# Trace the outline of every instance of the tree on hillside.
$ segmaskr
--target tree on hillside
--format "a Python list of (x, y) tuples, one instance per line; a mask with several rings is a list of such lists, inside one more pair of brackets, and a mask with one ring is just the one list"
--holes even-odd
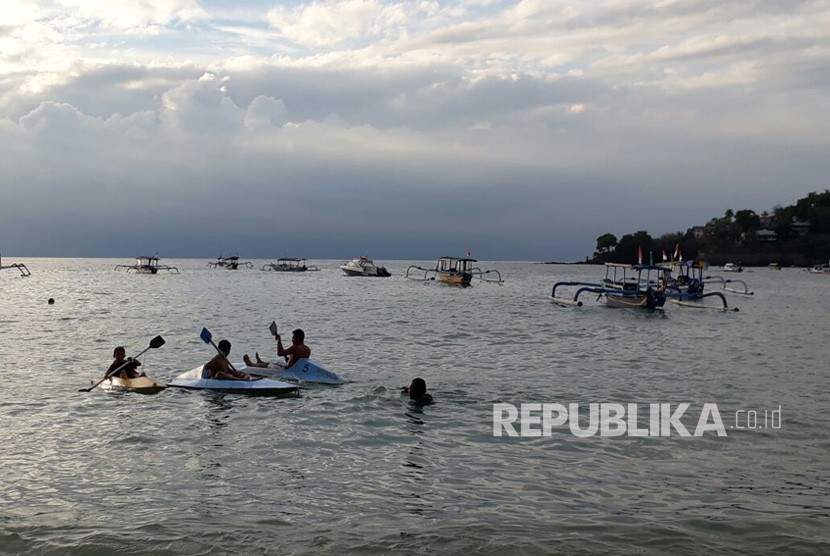
[[(613, 262), (632, 264), (637, 263), (638, 252), (638, 248), (642, 249), (644, 263), (649, 262), (649, 252), (653, 252), (655, 247), (654, 241), (647, 231), (642, 230), (632, 234), (624, 235), (619, 241), (616, 248), (610, 257)], [(659, 256), (655, 258), (655, 262), (659, 260)]]
[(595, 256), (601, 257), (606, 254), (612, 252), (616, 248), (618, 241), (616, 236), (610, 233), (606, 233), (596, 238), (596, 245)]
[(797, 218), (802, 221), (806, 221), (810, 223), (810, 230), (815, 233), (830, 233), (830, 190), (826, 190), (821, 193), (812, 192), (804, 198), (798, 200), (794, 208), (794, 212), (793, 217)]
[(761, 219), (753, 210), (738, 210), (734, 215), (735, 222), (737, 225), (741, 233), (749, 234), (761, 228)]

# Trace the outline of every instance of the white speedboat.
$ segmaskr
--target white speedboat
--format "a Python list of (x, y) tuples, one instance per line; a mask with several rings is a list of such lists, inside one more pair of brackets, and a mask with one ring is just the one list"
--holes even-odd
[(726, 272), (741, 272), (744, 270), (743, 267), (730, 262), (731, 263), (726, 263), (723, 267), (723, 271)]
[(209, 390), (231, 393), (254, 395), (281, 395), (297, 393), (299, 389), (298, 385), (265, 378), (248, 381), (244, 380), (226, 380), (201, 378), (204, 365), (200, 366), (181, 374), (171, 381), (168, 386), (188, 389)]
[(305, 383), (316, 383), (334, 385), (340, 385), (345, 383), (344, 379), (334, 372), (308, 359), (303, 358), (298, 360), (291, 368), (286, 368), (277, 362), (271, 362), (268, 367), (249, 367), (245, 366), (236, 368), (239, 370), (253, 376), (260, 376), (282, 380), (295, 381)]
[(340, 266), (340, 268), (346, 275), (351, 276), (386, 277), (392, 276), (385, 267), (375, 265), (373, 261), (367, 257), (363, 256), (352, 260)]

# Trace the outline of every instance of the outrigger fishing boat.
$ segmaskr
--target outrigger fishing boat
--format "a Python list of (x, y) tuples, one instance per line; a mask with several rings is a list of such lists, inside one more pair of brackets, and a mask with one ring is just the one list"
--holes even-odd
[[(604, 279), (598, 283), (577, 281), (568, 281), (558, 282), (554, 284), (551, 295), (551, 301), (562, 306), (582, 306), (583, 302), (579, 299), (580, 295), (586, 292), (598, 294), (597, 300), (605, 296), (607, 306), (616, 308), (625, 307), (653, 309), (664, 306), (666, 299), (666, 287), (669, 281), (669, 270), (663, 266), (655, 265), (631, 265), (615, 263), (606, 263), (606, 274)], [(572, 299), (557, 296), (557, 290), (562, 287), (578, 286)]]
[[(719, 309), (728, 310), (728, 304), (724, 295), (719, 292), (704, 293), (706, 281), (702, 273), (708, 266), (702, 261), (676, 261), (665, 265), (668, 272), (666, 275), (665, 294), (675, 304), (686, 307)], [(715, 297), (721, 300), (723, 306), (717, 307), (700, 303), (690, 303), (690, 301), (699, 301), (708, 298)]]
[(14, 263), (9, 265), (3, 266), (2, 263), (2, 257), (0, 257), (0, 270), (15, 268), (20, 272), (22, 277), (30, 276), (31, 274), (25, 264), (19, 263)]
[(298, 258), (286, 257), (278, 259), (276, 263), (270, 263), (262, 266), (260, 270), (267, 271), (290, 272), (320, 271), (317, 266), (306, 264), (307, 259), (303, 258)]
[[(438, 259), (435, 268), (425, 268), (415, 265), (410, 265), (407, 269), (405, 277), (414, 280), (425, 281), (437, 279), (442, 282), (453, 285), (464, 286), (469, 286), (475, 276), (484, 282), (503, 283), (500, 273), (495, 269), (484, 271), (474, 265), (479, 261), (471, 258), (460, 258), (449, 256), (443, 256)], [(410, 276), (410, 273), (413, 269), (424, 272), (422, 277)], [(484, 277), (489, 274), (495, 274), (495, 279)]]
[(209, 262), (208, 266), (212, 268), (224, 268), (230, 270), (236, 270), (241, 266), (249, 268), (253, 268), (253, 263), (246, 261), (240, 262), (238, 255), (231, 255), (233, 256), (218, 257), (217, 261)]
[(114, 269), (125, 268), (127, 272), (134, 271), (138, 274), (157, 274), (160, 270), (164, 270), (171, 272), (179, 273), (178, 268), (166, 265), (160, 265), (158, 254), (151, 256), (137, 256), (135, 265), (117, 265)]
[(352, 260), (340, 266), (340, 269), (348, 276), (386, 277), (392, 276), (385, 267), (375, 265), (373, 261), (367, 257), (363, 256)]
[(209, 390), (228, 393), (268, 396), (298, 394), (299, 389), (298, 385), (265, 378), (253, 380), (231, 380), (203, 378), (203, 364), (193, 369), (179, 375), (169, 382), (168, 386), (195, 390)]
[(277, 362), (271, 362), (268, 367), (248, 367), (243, 365), (237, 368), (241, 371), (253, 376), (259, 376), (284, 380), (295, 381), (301, 383), (314, 383), (334, 385), (341, 385), (346, 382), (342, 377), (320, 365), (308, 359), (303, 358), (298, 360), (291, 368), (286, 368)]

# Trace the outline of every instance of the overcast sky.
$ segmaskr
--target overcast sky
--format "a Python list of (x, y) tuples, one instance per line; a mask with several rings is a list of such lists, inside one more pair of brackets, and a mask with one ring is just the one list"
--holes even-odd
[(216, 257), (230, 251), (246, 258), (292, 256), (323, 258), (427, 259), (470, 251), (481, 260), (580, 260), (593, 251), (598, 235), (647, 229), (653, 236), (701, 224), (731, 208), (764, 211), (830, 185), (830, 0), (529, 0), (381, 1), (57, 0), (46, 2), (4, 0), (0, 18), (0, 253), (7, 256), (124, 256), (158, 252), (163, 257)]

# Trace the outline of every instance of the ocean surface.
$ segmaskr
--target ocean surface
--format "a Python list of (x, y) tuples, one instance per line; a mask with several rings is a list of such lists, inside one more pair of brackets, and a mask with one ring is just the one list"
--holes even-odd
[[(555, 280), (600, 279), (601, 267), (520, 263), (481, 263), (503, 273), (504, 285), (477, 283), (465, 289), (403, 279), (409, 261), (377, 261), (393, 272), (392, 278), (347, 278), (337, 268), (341, 261), (312, 260), (322, 271), (292, 274), (253, 270), (208, 269), (206, 260), (161, 260), (180, 269), (182, 274), (137, 275), (113, 269), (132, 260), (3, 258), (3, 263), (25, 262), (33, 276), (24, 279), (13, 269), (0, 271), (0, 464), (0, 553), (26, 555), (155, 554), (582, 554), (593, 553), (674, 554), (815, 554), (830, 553), (830, 275), (812, 275), (800, 269), (750, 269), (739, 276), (756, 294), (728, 297), (739, 312), (706, 311), (672, 306), (656, 312), (608, 308), (587, 297), (583, 308), (561, 308), (547, 300)], [(233, 343), (232, 361), (246, 353), (274, 357), (271, 320), (285, 333), (303, 327), (313, 359), (349, 379), (343, 387), (306, 387), (299, 398), (268, 398), (172, 389), (153, 395), (77, 391), (102, 375), (117, 344), (136, 355), (159, 333), (167, 344), (142, 356), (143, 371), (163, 381), (209, 360), (214, 350), (198, 338), (203, 327)], [(549, 436), (494, 436), (493, 404), (579, 403), (587, 429), (589, 403), (639, 404), (638, 421), (648, 423), (650, 404), (691, 404), (682, 421), (693, 434), (704, 403), (716, 404), (726, 432), (686, 437), (669, 428), (670, 436), (575, 436), (567, 425), (553, 426)], [(398, 390), (416, 376), (424, 377), (437, 403), (424, 407), (411, 406)], [(780, 422), (762, 421), (780, 408)]]

